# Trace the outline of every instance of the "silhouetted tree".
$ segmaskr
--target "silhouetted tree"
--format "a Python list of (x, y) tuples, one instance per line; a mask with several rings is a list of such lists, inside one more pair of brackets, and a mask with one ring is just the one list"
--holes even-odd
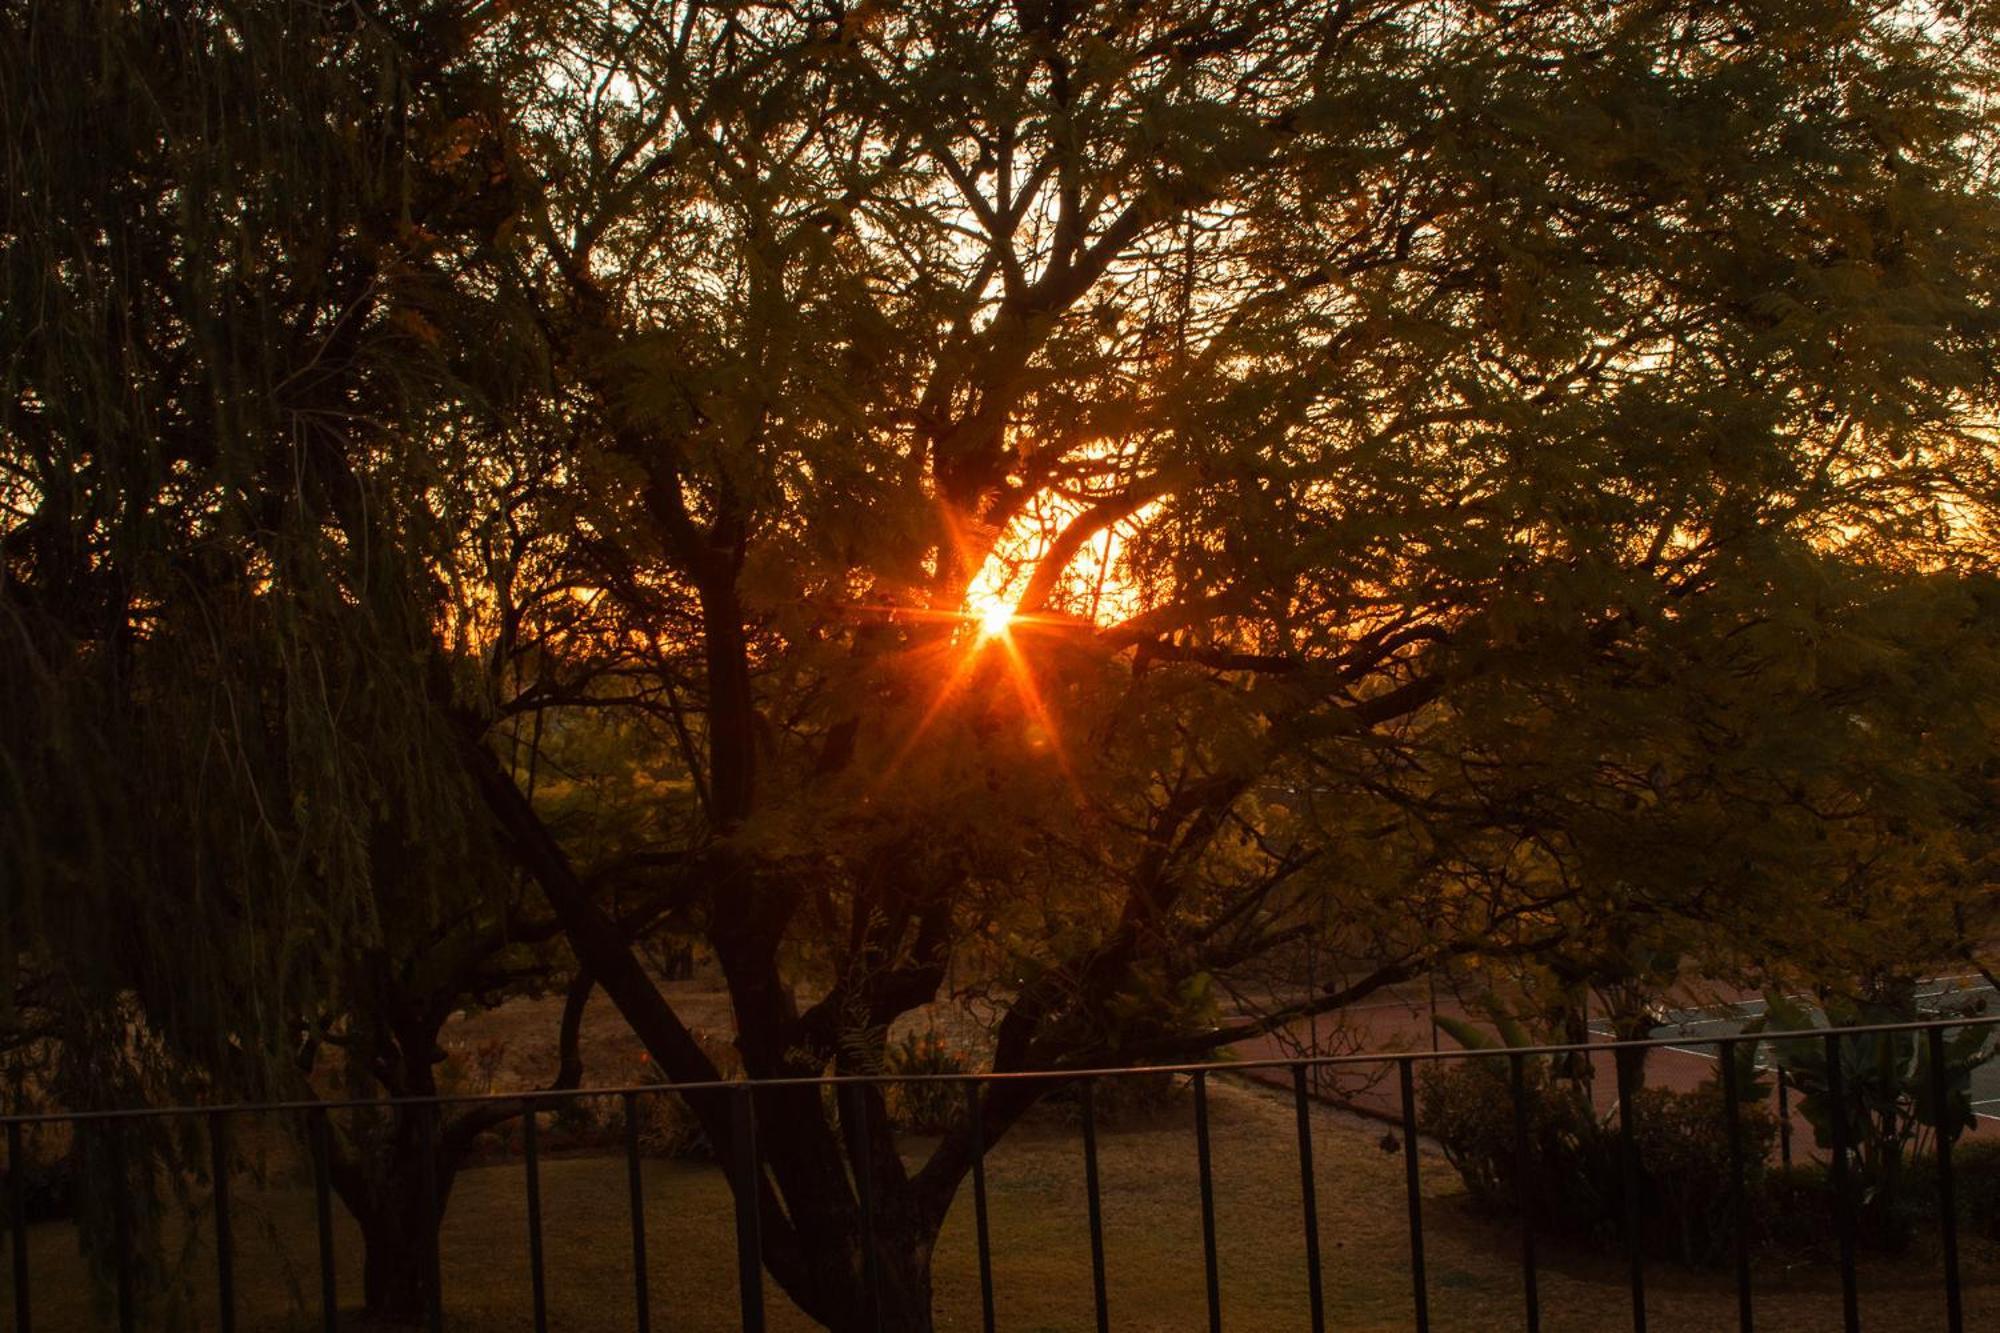
[[(954, 956), (975, 962), (998, 1018), (994, 1068), (1056, 1068), (1209, 1050), (1446, 965), (1633, 948), (1751, 971), (1783, 922), (1834, 920), (1854, 885), (1890, 897), (1985, 881), (1979, 858), (1913, 854), (1980, 781), (1928, 719), (1898, 706), (1898, 654), (1936, 654), (1929, 699), (1985, 678), (1993, 454), (1975, 419), (1995, 387), (1989, 11), (1916, 18), (1874, 6), (1435, 5), (1237, 0), (964, 6), (418, 5), (159, 15), (71, 5), (68, 24), (9, 12), (14, 51), (100, 21), (142, 97), (100, 129), (105, 84), (8, 75), (17, 157), (7, 306), (58, 317), (10, 325), (8, 604), (76, 742), (8, 733), (7, 755), (110, 754), (86, 698), (135, 709), (124, 664), (214, 632), (213, 601), (272, 608), (317, 761), (286, 769), (299, 832), (201, 865), (244, 888), (271, 847), (326, 846), (334, 871), (302, 901), (352, 903), (369, 872), (337, 811), (413, 811), (401, 834), (431, 841), (431, 812), (539, 887), (575, 956), (677, 1082), (716, 1075), (582, 861), (611, 841), (719, 961), (752, 1077), (874, 1068), (892, 1022), (939, 997)], [(863, 1326), (863, 1246), (875, 1247), (886, 1328), (929, 1328), (931, 1247), (971, 1158), (963, 1129), (906, 1169), (877, 1100), (852, 1124), (808, 1091), (761, 1094), (765, 1260), (787, 1294), (829, 1328)], [(617, 818), (577, 837), (508, 764), (524, 722), (617, 774)], [(1347, 965), (1333, 982), (1224, 1013), (1213, 997), (1308, 936)], [(230, 78), (163, 100), (175, 67), (136, 53), (177, 32)], [(38, 805), (6, 827), (46, 903), (57, 823)], [(1029, 1108), (1042, 1086), (1005, 1082), (984, 1097), (989, 1142)], [(864, 1238), (850, 1172), (871, 1135), (876, 1230)], [(151, 955), (124, 963), (172, 990), (206, 974)], [(689, 1098), (714, 1143), (732, 1142), (721, 1100)], [(190, 799), (190, 826), (255, 804)], [(993, 604), (1017, 610), (1006, 633), (979, 632)]]

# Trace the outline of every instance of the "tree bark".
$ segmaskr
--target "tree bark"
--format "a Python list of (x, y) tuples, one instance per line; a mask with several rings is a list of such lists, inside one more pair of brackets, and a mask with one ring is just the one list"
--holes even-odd
[[(477, 1102), (455, 1118), (445, 1119), (432, 1139), (421, 1112), (405, 1105), (394, 1106), (372, 1142), (365, 1138), (348, 1151), (332, 1140), (330, 1170), (335, 1193), (361, 1230), (364, 1246), (363, 1275), (364, 1308), (371, 1318), (390, 1324), (418, 1324), (424, 1319), (432, 1253), (458, 1171), (480, 1135), (520, 1115), (520, 1102)], [(559, 1065), (549, 1090), (575, 1088), (581, 1083), (580, 1027), (595, 981), (587, 969), (579, 971), (568, 986), (559, 1032)], [(437, 1093), (430, 1063), (439, 1028), (427, 1019), (400, 1035), (405, 1068), (392, 1092), (428, 1097)], [(430, 1182), (425, 1181), (425, 1156), (430, 1155)], [(445, 1009), (433, 1004), (428, 1013), (438, 1017)], [(434, 1112), (443, 1120), (448, 1107)]]
[[(463, 1147), (450, 1139), (434, 1144), (424, 1142), (416, 1116), (406, 1107), (396, 1107), (383, 1131), (387, 1150), (367, 1155), (339, 1154), (333, 1164), (333, 1185), (342, 1204), (356, 1221), (364, 1242), (363, 1291), (365, 1312), (373, 1319), (388, 1324), (415, 1325), (423, 1321), (429, 1290), (431, 1254), (450, 1192), (463, 1159)], [(430, 1152), (436, 1193), (435, 1214), (427, 1192), (422, 1160)]]
[(422, 1197), (416, 1172), (391, 1174), (366, 1214), (357, 1213), (364, 1244), (363, 1279), (364, 1307), (370, 1318), (386, 1323), (416, 1325), (423, 1321), (429, 1282), (429, 1247), (436, 1242), (437, 1230), (428, 1217), (428, 1202)]

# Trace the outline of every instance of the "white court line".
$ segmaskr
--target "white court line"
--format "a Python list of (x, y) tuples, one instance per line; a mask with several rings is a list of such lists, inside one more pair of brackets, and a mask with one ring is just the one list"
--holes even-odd
[[(1952, 977), (1922, 979), (1918, 985), (1934, 985), (1937, 989), (1916, 991), (1912, 998), (1916, 1000), (1935, 999), (1946, 996), (1965, 996), (1996, 989), (1992, 984), (1981, 979), (1979, 985), (1955, 987), (1949, 983), (1979, 978), (1981, 974), (1973, 973)], [(1763, 1011), (1769, 1003), (1760, 997), (1722, 1003), (1711, 1006), (1666, 1011), (1669, 1018), (1679, 1015), (1708, 1015), (1720, 1010)], [(1682, 1026), (1705, 1021), (1728, 1021), (1720, 1016), (1713, 1018), (1682, 1018), (1663, 1026)], [(1810, 1000), (1815, 997), (1805, 993), (1794, 993), (1785, 997), (1794, 1000)]]
[[(1717, 1058), (1711, 1053), (1701, 1049), (1670, 1045), (1651, 1048), (1658, 1050), (1663, 1050), (1698, 1056), (1713, 1060)], [(1586, 1029), (1593, 1035), (1609, 1038), (1615, 1038), (1615, 1034), (1594, 1024)]]
[[(1922, 979), (1917, 984), (1921, 986), (1935, 986), (1933, 990), (1916, 992), (1913, 998), (1922, 999), (1951, 995), (1965, 995), (1997, 989), (1977, 973)], [(1765, 1006), (1766, 1002), (1760, 999), (1729, 1002), (1703, 1009), (1673, 1011), (1684, 1014), (1712, 1013), (1715, 1009), (1739, 1009), (1754, 1005)], [(1714, 1063), (1719, 1056), (1712, 1050), (1670, 1045), (1658, 1048), (1699, 1057)], [(1978, 1110), (1981, 1106), (2000, 1105), (2000, 1098), (1977, 1099), (1970, 1103), (1977, 1118), (2000, 1123), (2000, 1115)], [(1687, 1019), (1663, 1025), (1684, 1027), (1700, 1022), (1729, 1021), (1720, 1017), (1708, 1019)], [(1968, 980), (1980, 977), (1980, 985), (1953, 988), (1950, 983)], [(1590, 1025), (1588, 1029), (1595, 1035), (1613, 1036), (1609, 1031), (1601, 1031), (1598, 1025)], [(1810, 999), (1805, 995), (1792, 995), (1790, 999)]]

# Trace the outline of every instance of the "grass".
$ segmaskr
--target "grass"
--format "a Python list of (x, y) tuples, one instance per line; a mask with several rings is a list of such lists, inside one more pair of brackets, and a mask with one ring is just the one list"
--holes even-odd
[[(1284, 1094), (1218, 1079), (1213, 1087), (1213, 1138), (1224, 1326), (1238, 1330), (1306, 1329), (1307, 1291), (1292, 1106)], [(1194, 1329), (1203, 1326), (1201, 1239), (1192, 1135), (1184, 1105), (1140, 1126), (1107, 1130), (1100, 1139), (1110, 1314), (1118, 1330)], [(1024, 1333), (1092, 1326), (1088, 1230), (1078, 1137), (1053, 1114), (1025, 1125), (992, 1150), (989, 1173), (999, 1326)], [(1382, 1127), (1324, 1108), (1314, 1111), (1317, 1188), (1329, 1328), (1397, 1331), (1413, 1324), (1400, 1155), (1382, 1149)], [(554, 1155), (542, 1163), (550, 1328), (582, 1331), (633, 1327), (630, 1245), (622, 1158)], [(645, 1163), (649, 1273), (657, 1329), (738, 1329), (731, 1207), (720, 1175), (702, 1163), (658, 1160)], [(466, 1333), (529, 1328), (525, 1193), (518, 1162), (467, 1170), (452, 1195), (442, 1241), (449, 1328)], [(1422, 1171), (1433, 1326), (1441, 1330), (1520, 1327), (1519, 1239), (1508, 1226), (1475, 1215), (1447, 1163), (1427, 1151)], [(316, 1328), (317, 1275), (311, 1192), (293, 1182), (252, 1189), (246, 1179), (236, 1192), (240, 1329), (273, 1330)], [(1553, 1331), (1630, 1326), (1625, 1270), (1617, 1256), (1565, 1253), (1543, 1241), (1543, 1326)], [(66, 1224), (31, 1229), (36, 1329), (49, 1333), (105, 1327)], [(1941, 1285), (1932, 1259), (1868, 1262), (1862, 1273), (1864, 1327), (1896, 1330), (1943, 1326)], [(1773, 1331), (1839, 1327), (1838, 1281), (1826, 1266), (1780, 1271), (1770, 1265), (1758, 1272), (1758, 1327)], [(1734, 1295), (1726, 1274), (1695, 1275), (1656, 1268), (1648, 1273), (1652, 1328), (1706, 1330), (1734, 1327)], [(938, 1325), (949, 1330), (978, 1328), (978, 1289), (968, 1187), (941, 1240), (936, 1260)], [(2000, 1327), (2000, 1266), (1986, 1245), (1968, 1251), (1967, 1327)], [(192, 1296), (187, 1327), (214, 1328), (212, 1255), (199, 1228), (184, 1249)], [(358, 1306), (361, 1248), (351, 1225), (339, 1218), (335, 1256), (344, 1304)], [(812, 1327), (769, 1288), (773, 1330)]]

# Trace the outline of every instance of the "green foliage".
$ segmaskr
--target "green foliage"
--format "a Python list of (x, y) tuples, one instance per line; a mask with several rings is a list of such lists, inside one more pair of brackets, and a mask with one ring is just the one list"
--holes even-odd
[(1992, 1031), (1970, 1026), (1949, 1035), (1944, 1048), (1945, 1102), (1936, 1102), (1930, 1044), (1923, 1034), (1906, 1032), (1852, 1034), (1838, 1038), (1841, 1097), (1834, 1099), (1825, 1034), (1838, 1034), (1843, 1026), (1898, 1022), (1902, 1015), (1878, 1008), (1829, 1005), (1832, 1026), (1820, 1027), (1807, 1009), (1779, 994), (1768, 995), (1770, 1050), (1798, 1093), (1795, 1104), (1812, 1126), (1817, 1147), (1830, 1151), (1834, 1143), (1834, 1116), (1841, 1115), (1852, 1157), (1851, 1182), (1862, 1218), (1893, 1240), (1903, 1235), (1903, 1192), (1909, 1164), (1925, 1155), (1940, 1136), (1951, 1142), (1977, 1123), (1971, 1100), (1971, 1073), (1995, 1055)]
[[(1140, 1072), (1092, 1080), (1092, 1111), (1100, 1127), (1142, 1126), (1181, 1114), (1190, 1095), (1188, 1080), (1177, 1074)], [(1066, 1083), (1049, 1092), (1048, 1099), (1068, 1124), (1081, 1123), (1082, 1083)]]
[[(1960, 1142), (1953, 1150), (1954, 1194), (1959, 1203), (1964, 1223), (1969, 1230), (1992, 1239), (2000, 1239), (2000, 1144), (1989, 1140)], [(1925, 1197), (1919, 1185), (1911, 1192), (1918, 1197)], [(1913, 1175), (1922, 1175), (1925, 1164), (1921, 1162)], [(1927, 1179), (1923, 1184), (1935, 1184)]]
[[(1733, 1252), (1735, 1230), (1727, 1122), (1720, 1088), (1712, 1082), (1689, 1094), (1648, 1087), (1632, 1099), (1647, 1250), (1684, 1264), (1709, 1267)], [(1621, 1136), (1613, 1115), (1597, 1116), (1585, 1087), (1553, 1078), (1541, 1064), (1529, 1061), (1523, 1080), (1532, 1168), (1526, 1183), (1527, 1212), (1538, 1228), (1612, 1249), (1621, 1245), (1625, 1211)], [(1507, 1061), (1484, 1057), (1428, 1068), (1420, 1085), (1420, 1123), (1442, 1146), (1478, 1204), (1502, 1214), (1519, 1215), (1522, 1204), (1514, 1106)], [(1766, 1109), (1752, 1102), (1740, 1108), (1747, 1191), (1759, 1194), (1778, 1128)]]
[[(1925, 26), (1860, 2), (1682, 8), (1176, 0), (1157, 6), (739, 6), (636, 3), (322, 6), (62, 0), (0, 7), (0, 218), (0, 682), (0, 961), (70, 973), (77, 1036), (146, 1029), (159, 1043), (77, 1042), (76, 1088), (110, 1096), (126, 1057), (231, 1087), (288, 1078), (301, 1032), (416, 1085), (431, 1077), (429, 1041), (375, 1019), (532, 985), (552, 960), (543, 894), (588, 968), (626, 965), (648, 929), (704, 936), (731, 988), (750, 1074), (797, 1074), (880, 1053), (891, 1026), (960, 976), (993, 1006), (1002, 1067), (1091, 1062), (1227, 1042), (1224, 996), (1324, 1004), (1264, 987), (1270, 957), (1309, 938), (1374, 987), (1455, 959), (1491, 978), (1569, 950), (1579, 976), (1658, 987), (1678, 968), (1761, 980), (1783, 964), (1849, 980), (1984, 944), (1993, 923), (1989, 704), (2000, 692), (1994, 450), (1970, 417), (2000, 389), (2000, 216), (1991, 179), (1995, 16), (1981, 6)], [(792, 1216), (819, 1216), (839, 1138), (802, 1123), (773, 1169)], [(712, 1072), (664, 1003), (627, 1014), (682, 1081)], [(1008, 637), (977, 639), (962, 615), (982, 576), (1028, 602)], [(845, 1268), (799, 1233), (769, 1247), (796, 1293)]]
[[(918, 1134), (942, 1134), (963, 1121), (965, 1113), (965, 1084), (953, 1081), (889, 1084), (886, 1096), (892, 1123), (899, 1129)], [(932, 1031), (913, 1030), (888, 1045), (882, 1072), (889, 1076), (962, 1074), (974, 1068), (969, 1054)]]
[[(641, 1059), (632, 1082), (655, 1085), (663, 1091), (640, 1096), (635, 1106), (640, 1118), (640, 1141), (642, 1150), (652, 1156), (680, 1159), (712, 1160), (718, 1155), (703, 1126), (680, 1095), (670, 1091), (672, 1081), (648, 1055)], [(731, 1043), (708, 1034), (696, 1033), (703, 1051), (722, 1079), (741, 1078), (743, 1063)]]
[[(0, 677), (34, 696), (0, 720), (1, 958), (59, 971), (79, 1004), (113, 1009), (136, 998), (158, 1049), (204, 1086), (290, 1094), (300, 1032), (377, 999), (365, 957), (412, 965), (413, 944), (491, 904), (504, 879), (475, 812), (443, 706), (464, 688), (468, 663), (431, 660), (431, 634), (454, 613), (445, 562), (493, 492), (451, 431), (416, 440), (453, 375), (415, 322), (446, 295), (421, 273), (419, 232), (438, 180), (434, 124), (391, 126), (376, 111), (420, 77), (421, 59), (389, 25), (349, 24), (311, 6), (116, 5), (74, 0), (3, 18), (6, 137), (25, 146), (6, 174), (9, 255), (0, 304), (43, 313), (0, 330), (8, 388), (0, 413), (6, 467)], [(109, 1072), (78, 1070), (67, 1095), (82, 1102), (112, 1086)], [(113, 1062), (130, 1048), (111, 1041), (97, 1058)]]

